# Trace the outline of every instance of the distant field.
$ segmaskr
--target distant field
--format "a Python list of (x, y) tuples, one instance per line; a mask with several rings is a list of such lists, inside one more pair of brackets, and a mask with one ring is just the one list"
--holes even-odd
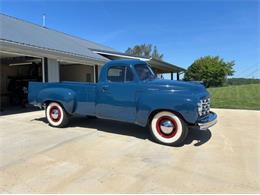
[(212, 96), (212, 100), (211, 107), (216, 108), (226, 108), (243, 109), (247, 109), (260, 110), (260, 84), (248, 84), (246, 85), (241, 85), (233, 86), (235, 85), (224, 87), (212, 88), (208, 88), (208, 90)]

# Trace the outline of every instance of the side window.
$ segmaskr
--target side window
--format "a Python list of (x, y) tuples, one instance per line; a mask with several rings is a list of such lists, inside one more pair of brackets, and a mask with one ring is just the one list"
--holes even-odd
[(133, 77), (132, 69), (131, 71), (130, 67), (126, 66), (115, 66), (111, 67), (108, 71), (107, 76), (107, 80), (110, 82), (126, 82), (133, 81), (134, 75)]

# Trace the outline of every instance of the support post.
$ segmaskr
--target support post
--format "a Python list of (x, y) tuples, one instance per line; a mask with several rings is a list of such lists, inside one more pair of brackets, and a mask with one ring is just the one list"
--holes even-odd
[(98, 71), (98, 65), (95, 65), (94, 68), (95, 81), (93, 82), (97, 83), (98, 81), (98, 73), (99, 69)]
[(171, 80), (173, 80), (173, 72), (169, 73), (171, 74)]
[(179, 72), (177, 72), (177, 80), (181, 79), (179, 77)]
[(42, 68), (43, 71), (42, 73), (43, 79), (44, 84), (46, 82), (48, 82), (48, 61), (46, 57), (42, 58), (42, 67), (43, 69)]

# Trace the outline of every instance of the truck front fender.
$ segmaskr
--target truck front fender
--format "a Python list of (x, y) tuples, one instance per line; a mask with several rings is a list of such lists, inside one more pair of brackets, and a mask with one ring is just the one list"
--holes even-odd
[(37, 101), (43, 103), (41, 104), (52, 101), (60, 103), (69, 114), (70, 112), (70, 114), (74, 112), (76, 105), (76, 95), (74, 91), (70, 89), (66, 88), (47, 88), (40, 91), (37, 98)]
[(137, 110), (136, 123), (142, 126), (144, 126), (148, 124), (150, 115), (154, 112), (157, 111), (162, 110), (166, 110), (174, 112), (180, 114), (184, 120), (188, 123), (195, 123), (198, 117), (197, 114), (197, 109), (196, 104), (194, 99), (190, 99), (189, 96), (185, 96), (185, 95), (180, 93), (176, 93), (173, 95), (170, 93), (146, 93), (141, 95), (137, 104)]

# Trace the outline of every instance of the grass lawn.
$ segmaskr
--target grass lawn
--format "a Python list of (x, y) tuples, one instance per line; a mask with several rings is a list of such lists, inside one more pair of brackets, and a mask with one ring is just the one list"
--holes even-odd
[(208, 90), (212, 96), (211, 99), (212, 100), (211, 107), (216, 108), (224, 108), (243, 109), (247, 109), (260, 110), (260, 84), (248, 84), (246, 85), (241, 85), (213, 88), (208, 88)]

